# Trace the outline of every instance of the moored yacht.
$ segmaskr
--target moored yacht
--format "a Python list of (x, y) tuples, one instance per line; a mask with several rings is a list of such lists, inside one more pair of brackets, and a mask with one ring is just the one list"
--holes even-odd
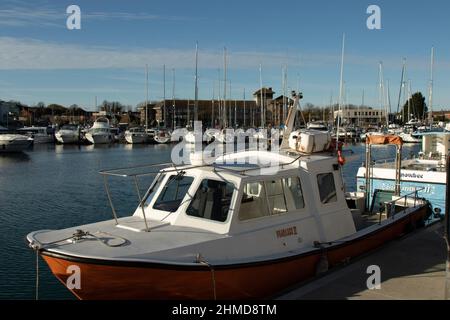
[(19, 133), (30, 137), (33, 138), (33, 143), (37, 144), (52, 143), (54, 142), (54, 138), (53, 134), (50, 129), (52, 128), (44, 127), (37, 127), (33, 126), (31, 127), (24, 127), (16, 130), (19, 132)]
[[(312, 148), (316, 152), (304, 153), (284, 139), (279, 152), (247, 151), (215, 157), (212, 162), (205, 163), (206, 156), (198, 163), (179, 165), (170, 164), (150, 165), (146, 173), (125, 173), (120, 169), (101, 172), (107, 184), (109, 175), (133, 178), (143, 174), (156, 173), (155, 179), (130, 217), (118, 218), (108, 189), (106, 187), (114, 219), (65, 229), (36, 231), (27, 235), (28, 242), (46, 261), (54, 275), (79, 299), (231, 299), (266, 298), (296, 283), (314, 277), (316, 273), (367, 252), (421, 224), (428, 214), (428, 203), (412, 195), (399, 196), (394, 194), (379, 211), (365, 212), (364, 208), (358, 205), (350, 209), (344, 191), (340, 165), (337, 158), (328, 145)], [(350, 197), (354, 203), (360, 204), (365, 195), (354, 194)], [(293, 121), (288, 120), (289, 125), (284, 134), (285, 139), (291, 134)], [(72, 276), (74, 270), (79, 273), (81, 281)], [(302, 137), (304, 146), (312, 139)]]
[[(402, 169), (400, 179), (401, 194), (405, 194), (414, 190), (419, 190), (417, 195), (430, 201), (436, 218), (442, 217), (445, 211), (445, 201), (446, 179), (446, 159), (450, 145), (450, 133), (445, 133), (427, 133), (423, 134), (422, 145), (421, 151), (413, 158), (402, 160)], [(365, 175), (367, 163), (359, 168), (357, 175), (357, 187), (358, 191), (363, 191), (369, 187), (373, 190), (393, 190), (395, 185), (396, 171), (396, 163), (393, 161), (376, 161), (370, 164), (370, 168), (371, 174), (369, 178), (370, 183), (367, 184), (366, 173)]]
[(24, 151), (30, 147), (33, 142), (33, 138), (24, 135), (18, 134), (8, 133), (8, 129), (4, 128), (5, 127), (0, 126), (0, 153), (16, 152), (20, 152)]
[(94, 122), (93, 126), (89, 129), (85, 135), (86, 140), (92, 144), (106, 144), (114, 142), (114, 136), (111, 131), (109, 120), (106, 118), (99, 118)]
[(155, 142), (159, 143), (160, 144), (165, 144), (170, 142), (171, 140), (171, 135), (169, 130), (164, 128), (159, 128), (156, 133), (154, 137)]
[(125, 131), (125, 139), (127, 143), (132, 144), (139, 144), (146, 143), (148, 139), (148, 135), (143, 127), (133, 127)]
[(70, 124), (65, 124), (56, 132), (55, 137), (58, 143), (65, 144), (79, 143), (80, 141), (80, 129), (78, 125)]
[(313, 122), (308, 122), (307, 127), (307, 129), (313, 130), (324, 131), (329, 131), (329, 129), (327, 125), (323, 122), (319, 121), (311, 121)]

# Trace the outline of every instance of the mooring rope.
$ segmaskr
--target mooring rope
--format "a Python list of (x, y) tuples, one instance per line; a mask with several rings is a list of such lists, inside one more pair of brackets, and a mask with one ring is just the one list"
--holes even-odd
[[(39, 300), (39, 253), (42, 248), (46, 246), (58, 243), (64, 241), (71, 240), (77, 241), (89, 236), (109, 247), (118, 247), (123, 245), (129, 241), (122, 237), (113, 235), (109, 233), (100, 231), (96, 231), (95, 233), (90, 233), (89, 231), (77, 230), (72, 236), (57, 240), (49, 242), (40, 242), (36, 240), (32, 241), (29, 245), (36, 253), (36, 268), (35, 291), (35, 300)], [(110, 244), (103, 239), (94, 234), (103, 234), (108, 235), (114, 238), (123, 240), (121, 243), (115, 244)]]
[[(49, 242), (40, 242), (35, 239), (28, 245), (33, 249), (37, 251), (45, 246), (46, 246), (62, 242), (63, 241), (71, 240), (78, 241), (84, 238), (88, 237), (92, 237), (92, 238), (109, 247), (118, 247), (123, 245), (129, 241), (122, 237), (111, 234), (107, 232), (99, 231), (92, 233), (78, 229), (74, 234), (68, 237)], [(95, 234), (104, 234), (112, 237), (118, 239), (122, 240), (122, 242), (115, 244), (110, 244), (106, 241)]]
[(197, 257), (197, 262), (204, 265), (208, 266), (210, 269), (212, 278), (213, 292), (214, 300), (217, 300), (216, 287), (215, 272), (213, 266), (200, 254), (198, 254)]
[(35, 250), (36, 252), (36, 273), (35, 290), (35, 300), (39, 300), (39, 250)]

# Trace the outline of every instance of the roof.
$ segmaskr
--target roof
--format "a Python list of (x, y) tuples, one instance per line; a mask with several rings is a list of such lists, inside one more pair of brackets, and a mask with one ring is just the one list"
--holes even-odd
[(271, 87), (268, 88), (264, 87), (262, 88), (261, 88), (256, 91), (255, 91), (253, 95), (255, 96), (262, 93), (261, 92), (262, 90), (263, 94), (273, 94), (276, 92), (274, 91), (273, 91)]

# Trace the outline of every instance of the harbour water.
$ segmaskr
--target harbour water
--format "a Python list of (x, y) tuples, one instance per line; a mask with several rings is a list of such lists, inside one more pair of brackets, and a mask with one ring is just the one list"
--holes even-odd
[[(0, 268), (0, 299), (35, 299), (36, 257), (33, 251), (25, 244), (24, 237), (31, 231), (42, 229), (58, 229), (112, 218), (111, 213), (104, 187), (103, 180), (98, 171), (103, 169), (133, 166), (170, 161), (172, 145), (130, 145), (118, 144), (107, 146), (89, 146), (35, 145), (32, 150), (25, 153), (12, 155), (0, 154), (0, 238), (1, 242), (0, 253), (1, 257)], [(129, 215), (136, 208), (138, 201), (133, 181), (119, 178), (111, 179), (111, 191), (116, 208), (120, 216)], [(44, 262), (39, 259), (39, 299), (73, 299), (72, 295), (51, 274)], [(354, 191), (356, 182), (356, 171), (364, 160), (364, 144), (355, 144), (344, 147), (354, 152), (353, 157), (346, 162), (343, 172), (347, 190)], [(394, 158), (395, 149), (383, 146), (378, 148), (374, 154), (376, 159)], [(420, 145), (404, 145), (403, 156), (409, 156), (420, 151)], [(151, 177), (139, 181), (143, 192), (151, 181)]]

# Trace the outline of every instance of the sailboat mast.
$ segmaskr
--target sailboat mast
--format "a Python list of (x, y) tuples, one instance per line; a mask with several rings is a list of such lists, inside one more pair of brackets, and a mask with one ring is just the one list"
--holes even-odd
[(229, 126), (233, 126), (232, 117), (232, 111), (231, 107), (232, 109), (231, 92), (231, 80), (227, 80), (229, 81), (229, 87), (228, 85), (229, 92), (229, 96), (228, 94), (230, 101), (228, 113), (229, 117), (228, 122)]
[(245, 87), (243, 90), (243, 126), (241, 127), (245, 128), (246, 126), (246, 103), (245, 98), (246, 100), (245, 93)]
[(221, 78), (220, 69), (220, 68), (217, 69), (218, 75), (218, 95), (217, 97), (219, 109), (218, 107), (218, 121), (219, 125), (223, 125), (222, 118), (223, 113), (222, 109), (221, 92), (221, 81), (220, 76)]
[(363, 88), (362, 93), (362, 99), (361, 104), (358, 108), (358, 118), (357, 116), (358, 122), (357, 120), (358, 124), (358, 127), (360, 127), (361, 123), (360, 125), (361, 113), (361, 107), (364, 107), (365, 94), (365, 90)]
[(173, 67), (172, 72), (172, 99), (173, 117), (173, 129), (177, 128), (176, 127), (176, 114), (175, 97), (175, 70)]
[(387, 82), (386, 95), (386, 119), (387, 127), (389, 124), (389, 116), (391, 112), (391, 108), (390, 91), (390, 83), (388, 78)]
[[(397, 112), (396, 113), (398, 114), (400, 110), (400, 105), (402, 92), (404, 87), (404, 76), (406, 63), (406, 59), (404, 57), (403, 60), (401, 76), (400, 86), (398, 98)], [(402, 110), (402, 119), (404, 123), (404, 110)]]
[(264, 102), (263, 95), (262, 78), (262, 65), (260, 64), (259, 68), (260, 84), (260, 88), (261, 92), (260, 94), (260, 98), (261, 118), (261, 127), (265, 127), (264, 116)]
[(198, 42), (196, 42), (195, 64), (195, 91), (194, 110), (194, 121), (198, 121)]
[(148, 64), (146, 64), (146, 92), (145, 109), (145, 126), (147, 130), (148, 128)]
[[(337, 124), (337, 128), (336, 135), (338, 141), (339, 139), (339, 133), (340, 125), (341, 119), (340, 121), (342, 109), (343, 88), (343, 73), (344, 63), (345, 43), (345, 33), (343, 34), (342, 43), (341, 59), (340, 72), (340, 83), (339, 96), (338, 115)], [(336, 143), (336, 150), (338, 149), (339, 143)]]
[(432, 47), (431, 50), (431, 63), (430, 78), (429, 95), (429, 99), (428, 103), (429, 107), (428, 112), (428, 122), (430, 126), (431, 127), (433, 123), (433, 118), (432, 113), (433, 107), (432, 103), (433, 91), (433, 82), (434, 62), (434, 47)]
[(380, 60), (379, 65), (379, 111), (380, 109), (379, 116), (379, 122), (381, 126), (382, 119), (381, 115), (383, 108), (384, 101), (383, 96), (384, 87), (383, 89), (383, 74), (382, 67), (382, 63)]
[(237, 101), (235, 98), (234, 109), (234, 125), (236, 129), (237, 127)]
[(212, 95), (212, 99), (211, 103), (212, 101), (211, 110), (211, 128), (215, 127), (214, 126), (214, 108), (215, 100), (214, 102), (215, 94), (215, 80), (213, 83)]
[(166, 108), (166, 72), (165, 63), (163, 66), (163, 114), (164, 126), (167, 127), (167, 122), (166, 124), (167, 119)]
[(411, 80), (408, 80), (408, 90), (407, 88), (408, 92), (408, 118), (407, 116), (408, 121), (410, 120), (411, 112), (411, 101), (412, 103), (411, 94)]
[(226, 47), (224, 47), (224, 83), (223, 102), (223, 124), (225, 128), (226, 128), (228, 124), (227, 121), (226, 99), (227, 83), (227, 68), (226, 51)]

